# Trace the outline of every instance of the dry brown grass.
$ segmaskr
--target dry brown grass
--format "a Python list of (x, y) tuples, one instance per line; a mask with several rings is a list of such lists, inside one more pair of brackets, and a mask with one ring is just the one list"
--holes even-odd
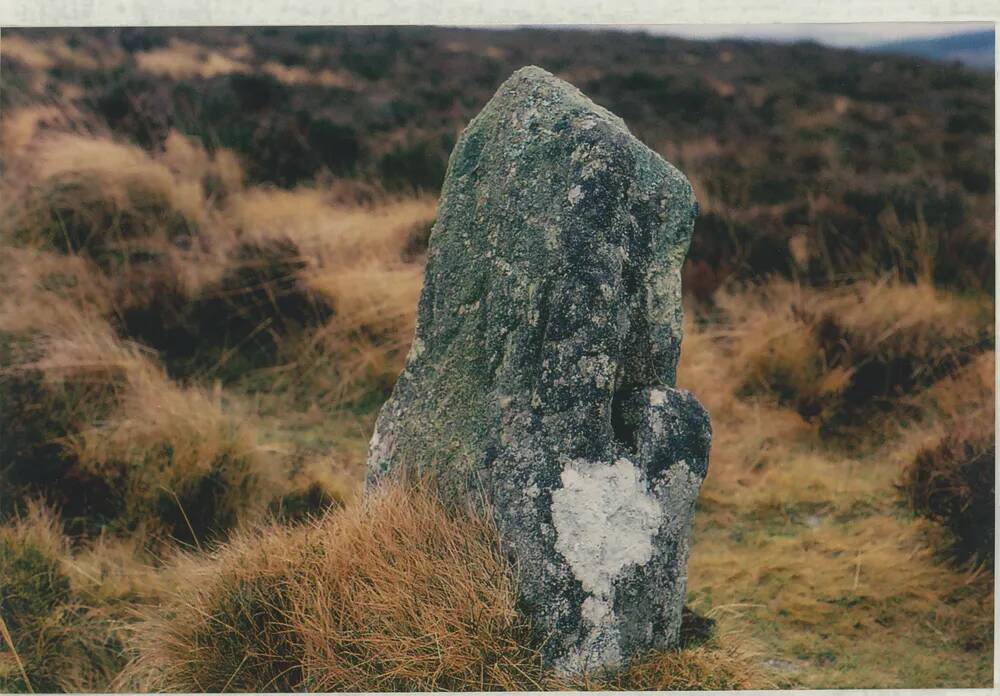
[(743, 395), (770, 394), (782, 405), (794, 407), (805, 419), (818, 421), (825, 430), (837, 432), (848, 426), (864, 425), (875, 407), (886, 408), (903, 396), (922, 389), (955, 370), (991, 344), (992, 334), (988, 318), (993, 310), (989, 297), (968, 298), (945, 293), (927, 284), (859, 283), (836, 289), (819, 291), (783, 281), (779, 281), (745, 292), (722, 292), (716, 299), (731, 323), (726, 337), (732, 349), (732, 358), (743, 367), (739, 376)]
[[(73, 390), (78, 400), (72, 412), (36, 431), (15, 432), (24, 447), (30, 434), (38, 439), (35, 450), (21, 449), (5, 483), (20, 480), (28, 487), (27, 493), (46, 494), (53, 502), (73, 508), (90, 494), (116, 525), (155, 538), (166, 535), (195, 544), (234, 526), (239, 520), (265, 508), (269, 496), (282, 487), (277, 471), (249, 426), (223, 410), (220, 402), (198, 388), (178, 388), (139, 346), (124, 343), (95, 320), (74, 331), (36, 338), (35, 349), (42, 351), (34, 361), (7, 366), (6, 388), (18, 391), (23, 409), (58, 409), (67, 402), (67, 389)], [(38, 480), (29, 469), (42, 464), (28, 455), (47, 456), (49, 443), (60, 444), (61, 474), (52, 480)], [(95, 511), (84, 504), (77, 514), (90, 515)]]
[[(28, 133), (3, 181), (5, 223), (17, 234), (0, 251), (3, 268), (0, 328), (17, 349), (4, 359), (7, 378), (21, 407), (46, 416), (6, 431), (21, 444), (21, 468), (32, 468), (37, 457), (56, 457), (60, 474), (42, 488), (67, 485), (52, 501), (73, 508), (71, 489), (85, 481), (97, 486), (90, 497), (112, 497), (102, 519), (155, 538), (168, 535), (194, 544), (270, 507), (294, 518), (353, 497), (370, 413), (343, 413), (331, 426), (329, 410), (390, 386), (408, 349), (421, 279), (420, 241), (434, 207), (429, 199), (386, 199), (376, 208), (350, 201), (351, 191), (341, 185), (282, 191), (244, 188), (239, 162), (223, 149), (209, 156), (199, 144), (173, 132), (158, 155), (105, 138), (39, 130)], [(264, 395), (247, 400), (211, 384), (179, 386), (163, 372), (157, 356), (171, 369), (202, 378), (216, 374), (246, 376), (251, 394), (265, 381)], [(253, 419), (261, 411), (279, 415), (264, 423)], [(263, 370), (260, 378), (247, 373), (247, 366)]]
[(300, 369), (290, 378), (310, 381), (311, 397), (330, 407), (354, 400), (373, 389), (383, 391), (390, 387), (400, 370), (413, 335), (417, 299), (422, 285), (422, 258), (412, 251), (423, 226), (434, 216), (434, 202), (429, 199), (389, 199), (374, 209), (333, 203), (325, 192), (313, 188), (290, 191), (253, 191), (235, 199), (230, 210), (244, 240), (288, 239), (300, 251), (305, 266), (301, 272), (302, 283), (332, 308), (330, 319), (298, 342), (293, 357)]
[(946, 433), (938, 440), (921, 449), (903, 474), (900, 486), (914, 511), (930, 519), (943, 523), (955, 536), (954, 552), (961, 561), (972, 557), (991, 564), (994, 555), (995, 469), (995, 447), (994, 410), (989, 408), (972, 417), (949, 422)]
[(11, 237), (24, 247), (85, 256), (98, 265), (112, 285), (107, 297), (117, 310), (146, 300), (154, 283), (188, 290), (200, 283), (207, 264), (191, 264), (193, 236), (208, 223), (209, 212), (200, 180), (180, 178), (168, 165), (134, 146), (72, 134), (48, 133), (34, 139), (4, 182), (3, 222)]
[(224, 411), (219, 401), (198, 388), (178, 388), (158, 372), (144, 371), (130, 374), (128, 384), (114, 410), (105, 421), (67, 437), (67, 448), (80, 470), (115, 484), (122, 503), (121, 519), (131, 528), (142, 528), (153, 537), (165, 535), (197, 544), (225, 533), (241, 520), (261, 514), (271, 496), (284, 485), (279, 470), (258, 441), (252, 426), (234, 414)]
[[(695, 608), (718, 619), (722, 630), (746, 631), (758, 643), (778, 686), (847, 687), (921, 684), (982, 685), (990, 682), (993, 608), (992, 577), (981, 568), (952, 568), (938, 553), (945, 541), (933, 526), (907, 515), (894, 488), (900, 473), (930, 437), (945, 431), (954, 415), (993, 411), (993, 352), (986, 351), (928, 389), (899, 397), (901, 409), (867, 425), (873, 445), (862, 453), (842, 452), (819, 439), (816, 427), (774, 399), (740, 396), (740, 378), (755, 357), (783, 354), (791, 366), (807, 365), (816, 355), (792, 340), (802, 323), (790, 307), (838, 309), (838, 318), (872, 345), (907, 351), (895, 336), (908, 332), (916, 338), (938, 331), (946, 341), (974, 333), (978, 309), (948, 296), (935, 298), (919, 288), (893, 290), (859, 289), (864, 296), (894, 295), (897, 302), (865, 311), (852, 296), (813, 294), (788, 285), (775, 294), (775, 285), (761, 289), (769, 303), (754, 304), (752, 292), (724, 299), (734, 323), (721, 326), (688, 324), (679, 372), (680, 384), (700, 395), (713, 417), (713, 455), (695, 518), (689, 570), (689, 600)], [(816, 381), (829, 369), (820, 363), (812, 374)]]
[(530, 628), (515, 610), (511, 577), (486, 523), (468, 514), (450, 518), (429, 498), (390, 488), (360, 505), (332, 513), (310, 525), (292, 529), (275, 527), (239, 536), (206, 560), (188, 558), (175, 568), (179, 589), (169, 603), (137, 629), (140, 651), (133, 673), (142, 689), (259, 691), (280, 690), (356, 691), (508, 688), (534, 684), (538, 676), (537, 657), (527, 646)]
[(286, 84), (297, 85), (305, 84), (344, 89), (358, 89), (357, 81), (347, 71), (334, 71), (327, 68), (320, 70), (310, 70), (302, 66), (290, 66), (274, 61), (267, 61), (261, 65), (261, 70), (265, 73)]
[[(91, 36), (83, 36), (73, 45), (56, 38), (47, 38), (37, 35), (31, 37), (12, 35), (6, 30), (0, 40), (0, 54), (7, 60), (13, 60), (27, 68), (26, 81), (28, 90), (41, 100), (48, 100), (55, 94), (61, 94), (64, 98), (76, 86), (55, 78), (52, 73), (58, 68), (74, 71), (89, 71), (103, 68), (109, 69), (121, 63), (123, 56), (123, 51)], [(5, 110), (4, 121), (9, 115)]]
[(57, 517), (48, 509), (34, 503), (28, 506), (24, 514), (0, 527), (0, 612), (12, 640), (12, 646), (0, 641), (0, 688), (5, 691), (76, 692), (104, 690), (123, 665), (122, 648), (116, 626), (116, 615), (106, 607), (87, 605), (77, 593), (71, 571), (67, 565), (71, 556), (68, 540), (63, 536)]
[(82, 118), (77, 109), (70, 105), (37, 104), (12, 110), (5, 112), (0, 127), (3, 164), (8, 167), (22, 159), (28, 146), (46, 130), (64, 132), (71, 130)]
[(732, 634), (712, 639), (705, 644), (680, 650), (655, 652), (634, 661), (607, 681), (598, 680), (585, 686), (591, 690), (617, 689), (635, 691), (678, 691), (763, 689), (774, 688), (774, 684), (762, 662), (762, 656), (747, 645), (750, 641), (745, 636)]
[(447, 513), (424, 489), (385, 488), (359, 505), (335, 511), (309, 525), (295, 528), (272, 526), (241, 534), (209, 557), (183, 556), (166, 572), (177, 588), (164, 607), (149, 611), (144, 622), (136, 627), (137, 653), (119, 685), (146, 690), (251, 691), (294, 690), (329, 691), (588, 689), (703, 689), (758, 688), (769, 683), (754, 654), (738, 636), (716, 637), (701, 645), (643, 656), (618, 673), (568, 676), (555, 675), (541, 669), (536, 637), (515, 606), (516, 591), (510, 567), (498, 548), (495, 530), (487, 519), (461, 511)]
[[(336, 189), (303, 188), (292, 191), (243, 188), (241, 169), (233, 156), (223, 149), (210, 156), (203, 149), (175, 132), (168, 136), (162, 153), (154, 157), (133, 146), (74, 134), (46, 133), (34, 136), (24, 150), (18, 176), (5, 179), (5, 219), (20, 241), (21, 249), (6, 249), (21, 299), (8, 305), (11, 327), (35, 322), (37, 314), (20, 308), (54, 299), (39, 287), (53, 273), (72, 274), (73, 295), (91, 289), (71, 305), (126, 320), (126, 328), (174, 321), (188, 334), (223, 310), (246, 325), (244, 333), (281, 331), (289, 301), (329, 307), (331, 319), (288, 342), (280, 358), (292, 368), (285, 375), (295, 390), (311, 379), (322, 388), (310, 390), (330, 406), (351, 401), (373, 390), (385, 390), (397, 374), (412, 336), (416, 299), (421, 285), (420, 240), (435, 205), (428, 199), (382, 199), (377, 208), (344, 202)], [(242, 346), (223, 346), (209, 353), (213, 359), (226, 358)], [(170, 354), (170, 346), (156, 344), (157, 337), (141, 334), (137, 337)], [(102, 273), (95, 274), (76, 254), (95, 262)], [(45, 254), (45, 249), (70, 254), (66, 261)], [(278, 247), (289, 250), (279, 259), (267, 255)], [(286, 298), (288, 292), (298, 293), (299, 299)]]

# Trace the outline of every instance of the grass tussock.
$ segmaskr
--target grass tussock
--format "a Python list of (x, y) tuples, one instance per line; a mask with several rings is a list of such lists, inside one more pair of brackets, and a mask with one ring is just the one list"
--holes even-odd
[(825, 433), (862, 425), (871, 415), (900, 403), (900, 398), (921, 390), (956, 370), (982, 351), (992, 348), (993, 333), (986, 318), (992, 311), (992, 302), (984, 297), (971, 299), (946, 293), (927, 284), (859, 283), (837, 290), (820, 292), (780, 281), (742, 294), (722, 294), (717, 301), (734, 323), (732, 336), (738, 340), (735, 358), (747, 367), (742, 376), (742, 395), (769, 394), (780, 404), (793, 407), (804, 419), (818, 422)]
[(25, 350), (4, 369), (5, 405), (3, 422), (5, 441), (3, 485), (9, 502), (40, 495), (59, 508), (78, 531), (95, 531), (107, 523), (120, 530), (141, 530), (153, 537), (171, 537), (195, 544), (227, 530), (257, 506), (264, 505), (272, 469), (250, 430), (222, 409), (220, 402), (196, 387), (181, 388), (168, 380), (146, 351), (122, 341), (96, 323), (87, 327), (90, 332), (43, 337), (30, 346), (37, 352), (29, 361)]
[(135, 57), (137, 66), (140, 70), (156, 75), (174, 79), (194, 77), (209, 78), (221, 75), (250, 72), (250, 67), (220, 51), (210, 51), (196, 44), (181, 40), (173, 39), (167, 46), (137, 53)]
[(670, 691), (733, 690), (774, 688), (766, 669), (762, 666), (760, 656), (746, 646), (748, 640), (743, 636), (729, 635), (722, 637), (713, 637), (707, 643), (674, 651), (658, 651), (636, 660), (605, 681), (598, 679), (586, 685), (589, 690)]
[(68, 563), (70, 556), (69, 545), (60, 528), (56, 517), (46, 508), (32, 503), (21, 517), (0, 527), (0, 616), (11, 642), (0, 641), (0, 689), (10, 692), (92, 691), (105, 689), (124, 664), (124, 650), (112, 616), (105, 609), (88, 606), (77, 592)]
[(44, 243), (62, 252), (82, 252), (109, 265), (128, 249), (128, 243), (141, 240), (150, 245), (152, 239), (167, 243), (190, 237), (192, 228), (201, 222), (204, 212), (203, 193), (197, 181), (179, 180), (165, 163), (154, 158), (137, 146), (68, 133), (53, 133), (37, 139), (29, 149), (32, 160), (32, 178), (8, 213), (15, 237)]
[(587, 689), (714, 689), (757, 688), (770, 683), (751, 650), (736, 636), (715, 637), (676, 651), (658, 652), (638, 658), (618, 672), (563, 677), (543, 670), (531, 625), (517, 612), (512, 570), (498, 548), (495, 529), (486, 519), (466, 512), (446, 512), (427, 492), (394, 486), (385, 488), (359, 505), (333, 511), (308, 525), (293, 527), (272, 526), (241, 534), (207, 557), (184, 556), (168, 570), (178, 589), (135, 628), (137, 651), (120, 685), (145, 690), (236, 691), (335, 691)]
[(981, 418), (967, 418), (954, 423), (938, 441), (920, 450), (910, 466), (904, 470), (900, 487), (913, 510), (918, 514), (944, 524), (956, 538), (952, 550), (960, 561), (974, 557), (991, 564), (994, 556), (995, 470), (995, 435), (991, 410)]
[(515, 610), (511, 576), (485, 522), (465, 514), (451, 519), (430, 499), (392, 488), (358, 506), (331, 513), (310, 525), (293, 528), (272, 528), (238, 537), (204, 561), (189, 560), (180, 568), (181, 588), (163, 610), (139, 627), (140, 656), (135, 665), (141, 689), (209, 691), (377, 690), (490, 689), (531, 685), (538, 674), (537, 656), (527, 647), (531, 629)]
[(413, 336), (417, 300), (422, 283), (422, 257), (420, 241), (435, 211), (430, 199), (389, 199), (375, 209), (338, 204), (322, 191), (305, 189), (293, 191), (258, 191), (233, 201), (233, 214), (246, 244), (265, 245), (280, 239), (299, 250), (303, 265), (297, 272), (298, 283), (330, 312), (325, 321), (288, 342), (288, 362), (295, 367), (285, 375), (277, 375), (275, 387), (296, 394), (308, 389), (309, 398), (329, 407), (375, 398), (383, 400), (399, 372)]

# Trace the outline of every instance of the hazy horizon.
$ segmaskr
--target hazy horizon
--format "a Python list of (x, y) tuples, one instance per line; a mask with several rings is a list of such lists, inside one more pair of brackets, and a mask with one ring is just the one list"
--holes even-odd
[(813, 40), (826, 45), (844, 48), (861, 48), (901, 40), (927, 38), (937, 38), (964, 33), (994, 29), (994, 22), (858, 22), (854, 23), (771, 23), (749, 24), (680, 24), (612, 25), (574, 25), (576, 29), (605, 29), (625, 31), (643, 31), (653, 34), (705, 40), (731, 38), (786, 42)]

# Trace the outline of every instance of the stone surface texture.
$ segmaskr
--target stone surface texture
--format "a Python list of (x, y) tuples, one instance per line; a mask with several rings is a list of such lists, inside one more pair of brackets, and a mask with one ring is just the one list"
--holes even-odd
[(527, 66), (510, 77), (464, 132), (452, 153), (431, 238), (415, 338), (404, 370), (381, 412), (371, 441), (366, 486), (374, 487), (386, 476), (419, 474), (432, 481), (447, 504), (491, 505), (503, 546), (515, 564), (521, 608), (534, 619), (548, 664), (565, 673), (610, 666), (647, 649), (676, 645), (685, 593), (689, 530), (695, 501), (707, 468), (711, 430), (707, 414), (691, 394), (674, 388), (681, 341), (681, 269), (698, 209), (687, 178), (631, 135), (623, 121), (542, 69)]

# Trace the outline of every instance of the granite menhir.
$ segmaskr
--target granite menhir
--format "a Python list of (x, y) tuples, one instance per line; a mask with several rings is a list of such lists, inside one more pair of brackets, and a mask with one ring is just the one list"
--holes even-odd
[(451, 156), (431, 237), (414, 341), (405, 367), (380, 414), (370, 445), (366, 486), (369, 490), (386, 477), (417, 474), (432, 482), (447, 505), (490, 505), (518, 580), (519, 607), (533, 618), (548, 665), (564, 673), (617, 665), (632, 655), (677, 644), (685, 592), (689, 532), (696, 499), (706, 471), (712, 429), (706, 412), (690, 393), (674, 388), (682, 332), (681, 271), (698, 208), (690, 184), (680, 172), (632, 136), (622, 120), (544, 70), (529, 66), (514, 73), (464, 131)]

